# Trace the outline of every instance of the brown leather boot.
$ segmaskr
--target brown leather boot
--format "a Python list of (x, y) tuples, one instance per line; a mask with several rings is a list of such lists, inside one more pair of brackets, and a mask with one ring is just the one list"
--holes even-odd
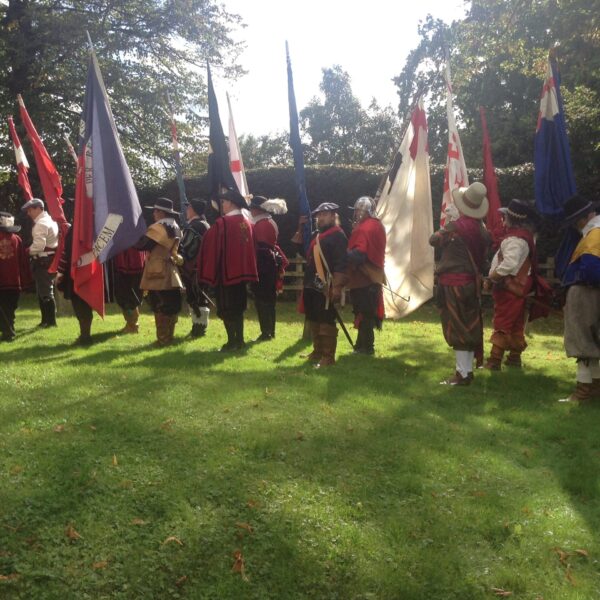
[(462, 377), (462, 376), (457, 370), (453, 376), (440, 383), (452, 386), (466, 386), (470, 385), (473, 380), (473, 374), (469, 373), (466, 377)]
[[(157, 345), (162, 346), (170, 345), (173, 341), (173, 334), (177, 316), (166, 315), (161, 313), (155, 313), (155, 317), (157, 338)], [(172, 320), (174, 316), (176, 320)]]
[(320, 359), (316, 366), (316, 368), (331, 366), (335, 365), (335, 356), (337, 345), (337, 339), (338, 331), (336, 325), (320, 324), (319, 335), (321, 339), (321, 350), (322, 354)]
[(514, 350), (510, 350), (508, 355), (504, 363), (506, 366), (516, 368), (522, 368), (521, 352)]
[(316, 362), (318, 363), (321, 358), (322, 354), (322, 338), (320, 334), (320, 323), (311, 321), (310, 324), (311, 335), (313, 342), (313, 349), (311, 353), (301, 356), (311, 362)]
[(126, 323), (124, 327), (121, 331), (121, 333), (130, 334), (137, 334), (139, 331), (139, 326), (138, 322), (139, 316), (139, 308), (135, 307), (137, 308), (131, 309), (123, 309), (122, 312)]
[(570, 394), (566, 400), (568, 402), (588, 403), (592, 398), (592, 389), (593, 383), (585, 383), (577, 381), (576, 384), (575, 390)]
[(504, 353), (504, 349), (497, 345), (493, 344), (490, 352), (490, 356), (484, 366), (487, 369), (494, 371), (500, 371), (501, 369), (502, 360)]

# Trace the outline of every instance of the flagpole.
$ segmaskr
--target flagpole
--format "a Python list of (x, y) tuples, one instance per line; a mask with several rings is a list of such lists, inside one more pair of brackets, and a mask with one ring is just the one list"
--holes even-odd
[(67, 148), (76, 165), (78, 165), (78, 158), (73, 146), (72, 145), (68, 136), (69, 135), (65, 133), (63, 134), (67, 147)]
[(175, 163), (176, 180), (178, 185), (180, 204), (180, 218), (182, 226), (187, 224), (187, 219), (186, 210), (189, 203), (187, 197), (181, 164), (181, 160), (178, 142), (174, 110), (169, 92), (167, 92), (167, 99), (169, 106), (171, 117), (171, 132), (172, 136), (173, 152)]

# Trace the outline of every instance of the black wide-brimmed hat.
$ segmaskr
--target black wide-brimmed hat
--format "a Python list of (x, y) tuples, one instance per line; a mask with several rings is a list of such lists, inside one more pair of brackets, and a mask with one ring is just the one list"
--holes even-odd
[(231, 202), (235, 205), (240, 208), (250, 208), (244, 196), (242, 196), (237, 190), (229, 189), (217, 195), (219, 200), (227, 200)]
[(568, 199), (564, 206), (564, 218), (562, 226), (565, 227), (574, 224), (581, 218), (598, 209), (598, 205), (587, 199), (577, 195)]
[(189, 201), (189, 204), (195, 213), (200, 216), (205, 214), (207, 206), (206, 201), (198, 198), (194, 198)]
[(159, 210), (168, 214), (177, 216), (179, 213), (173, 210), (173, 201), (167, 198), (158, 198), (153, 206), (145, 206), (144, 208), (155, 210)]
[(317, 215), (318, 213), (330, 211), (331, 212), (336, 212), (339, 210), (339, 206), (337, 204), (330, 202), (325, 202), (320, 204), (317, 208), (313, 210), (311, 214), (313, 215)]
[(512, 199), (507, 207), (503, 207), (497, 210), (501, 213), (510, 217), (513, 221), (520, 222), (528, 221), (532, 223), (538, 223), (540, 220), (540, 216), (532, 205), (528, 204), (528, 203), (518, 199)]
[(15, 233), (20, 231), (21, 227), (17, 225), (14, 225), (14, 218), (12, 214), (5, 212), (0, 212), (0, 231), (8, 233)]

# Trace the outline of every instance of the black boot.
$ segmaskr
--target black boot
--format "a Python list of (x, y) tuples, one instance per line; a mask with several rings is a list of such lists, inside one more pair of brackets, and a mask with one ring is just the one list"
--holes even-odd
[(372, 319), (363, 317), (359, 325), (359, 333), (357, 338), (357, 342), (355, 346), (355, 352), (370, 355), (374, 354), (374, 320)]
[(40, 311), (41, 316), (41, 320), (37, 327), (44, 327), (46, 326), (46, 322), (45, 311), (44, 303), (41, 297), (38, 296), (38, 303)]
[(271, 338), (275, 338), (276, 316), (276, 302), (268, 305), (268, 311), (270, 331)]
[(244, 318), (243, 313), (236, 317), (235, 324), (236, 345), (236, 349), (241, 349), (245, 348), (244, 331)]
[(46, 327), (53, 327), (57, 326), (56, 319), (56, 307), (54, 298), (47, 298), (42, 301), (42, 322), (39, 326)]
[(190, 334), (189, 334), (191, 338), (195, 338), (202, 337), (205, 335), (206, 331), (206, 326), (199, 323), (194, 323), (193, 322), (192, 327)]
[(222, 319), (226, 330), (227, 336), (227, 341), (221, 348), (221, 352), (226, 352), (234, 350), (236, 346), (236, 336), (235, 321)]
[(260, 336), (255, 340), (258, 342), (263, 341), (267, 341), (271, 339), (271, 330), (269, 310), (269, 305), (264, 302), (256, 300), (255, 304), (261, 332)]

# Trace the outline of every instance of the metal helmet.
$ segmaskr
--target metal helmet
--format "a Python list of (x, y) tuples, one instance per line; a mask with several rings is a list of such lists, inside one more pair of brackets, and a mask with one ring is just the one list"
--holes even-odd
[(368, 196), (362, 196), (355, 202), (354, 207), (354, 221), (357, 223), (363, 220), (368, 216), (374, 216), (374, 203), (372, 198)]

